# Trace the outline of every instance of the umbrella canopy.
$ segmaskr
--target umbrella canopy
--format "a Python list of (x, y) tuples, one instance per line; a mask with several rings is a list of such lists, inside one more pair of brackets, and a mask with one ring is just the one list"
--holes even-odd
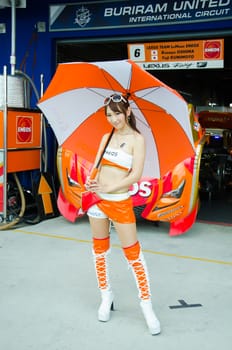
[(93, 162), (102, 135), (110, 130), (110, 126), (107, 121), (104, 112), (104, 99), (114, 93), (129, 94), (129, 102), (137, 120), (137, 126), (146, 139), (147, 154), (145, 163), (143, 176), (148, 176), (154, 178), (160, 178), (180, 162), (194, 154), (194, 147), (187, 103), (178, 93), (144, 70), (131, 60), (93, 62), (92, 63), (80, 62), (59, 64), (51, 82), (38, 104), (39, 107), (48, 120), (57, 138), (59, 144), (73, 151), (88, 161)]

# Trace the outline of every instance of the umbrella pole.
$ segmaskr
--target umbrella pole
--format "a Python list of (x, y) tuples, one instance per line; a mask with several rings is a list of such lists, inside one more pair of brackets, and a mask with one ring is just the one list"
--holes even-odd
[(100, 164), (106, 149), (113, 135), (115, 128), (113, 128), (109, 136), (102, 152), (98, 161), (96, 165), (92, 170), (90, 176), (90, 180), (96, 179), (95, 178), (98, 172), (98, 170), (100, 166)]

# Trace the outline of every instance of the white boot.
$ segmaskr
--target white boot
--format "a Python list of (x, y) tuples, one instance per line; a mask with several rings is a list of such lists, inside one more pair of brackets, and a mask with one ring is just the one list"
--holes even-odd
[(109, 321), (110, 317), (110, 311), (113, 310), (114, 310), (113, 303), (114, 296), (112, 291), (110, 290), (101, 290), (101, 295), (102, 301), (100, 306), (98, 310), (98, 320), (104, 322), (105, 322)]
[(146, 322), (149, 330), (152, 335), (156, 335), (160, 333), (161, 331), (160, 327), (160, 323), (155, 314), (153, 310), (151, 300), (142, 300), (140, 303), (141, 308)]

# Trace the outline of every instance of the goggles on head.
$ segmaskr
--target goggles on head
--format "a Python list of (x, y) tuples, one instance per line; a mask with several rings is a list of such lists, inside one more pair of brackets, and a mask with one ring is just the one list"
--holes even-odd
[(105, 97), (104, 104), (105, 106), (109, 105), (109, 104), (111, 101), (115, 103), (117, 103), (122, 102), (127, 103), (127, 100), (120, 94), (115, 94), (111, 96), (110, 96), (106, 98)]

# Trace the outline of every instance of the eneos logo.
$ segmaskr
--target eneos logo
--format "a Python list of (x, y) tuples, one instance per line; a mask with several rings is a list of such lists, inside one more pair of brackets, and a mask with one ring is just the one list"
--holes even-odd
[(16, 124), (17, 132), (17, 142), (20, 143), (27, 143), (32, 142), (32, 132), (33, 122), (32, 117), (17, 117), (17, 126)]
[(221, 42), (219, 41), (206, 41), (204, 45), (204, 57), (207, 59), (216, 59), (220, 57), (221, 51)]

